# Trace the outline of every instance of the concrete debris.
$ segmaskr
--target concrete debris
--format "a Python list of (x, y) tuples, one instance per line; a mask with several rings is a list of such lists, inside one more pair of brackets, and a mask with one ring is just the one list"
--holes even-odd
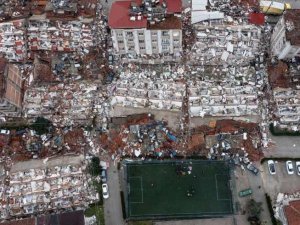
[(78, 83), (65, 84), (61, 83), (56, 85), (45, 86), (32, 88), (27, 90), (24, 97), (24, 116), (28, 118), (34, 118), (40, 116), (42, 116), (52, 121), (54, 126), (60, 127), (71, 126), (78, 126), (82, 125), (87, 126), (92, 126), (93, 119), (98, 116), (101, 118), (106, 117), (103, 115), (108, 115), (108, 105), (105, 105), (105, 92), (103, 93), (99, 91), (99, 84), (85, 81)]
[(40, 160), (34, 162), (34, 166), (30, 165), (30, 169), (23, 169), (28, 168), (29, 162), (21, 162), (14, 165), (8, 170), (6, 172), (6, 182), (1, 184), (0, 190), (4, 190), (1, 203), (0, 205), (1, 219), (5, 219), (11, 217), (17, 217), (49, 211), (57, 211), (65, 209), (69, 209), (73, 207), (79, 209), (99, 200), (99, 196), (87, 184), (92, 180), (86, 172), (85, 173), (87, 163), (82, 156), (75, 157), (66, 159), (66, 163), (61, 165), (62, 158), (57, 158), (50, 160), (45, 164)]

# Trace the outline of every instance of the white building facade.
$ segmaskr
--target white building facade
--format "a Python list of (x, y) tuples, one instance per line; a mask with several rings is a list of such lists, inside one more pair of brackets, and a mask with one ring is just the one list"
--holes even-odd
[(113, 43), (114, 50), (116, 54), (126, 54), (141, 55), (145, 54), (149, 55), (156, 54), (173, 54), (178, 55), (182, 50), (182, 29), (158, 30), (151, 30), (144, 28), (141, 29), (112, 29), (111, 32)]
[(280, 59), (290, 59), (300, 55), (300, 36), (296, 37), (297, 33), (299, 34), (300, 28), (300, 27), (298, 27), (299, 20), (294, 19), (299, 18), (300, 20), (300, 11), (298, 10), (287, 10), (285, 14), (283, 15), (274, 28), (273, 31), (271, 39), (271, 47), (272, 53)]

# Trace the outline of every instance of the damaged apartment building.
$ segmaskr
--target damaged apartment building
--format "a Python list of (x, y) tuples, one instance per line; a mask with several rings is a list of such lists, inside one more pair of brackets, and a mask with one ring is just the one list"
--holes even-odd
[(19, 66), (15, 64), (7, 63), (7, 60), (3, 58), (0, 58), (0, 111), (2, 116), (12, 117), (19, 116), (21, 112), (23, 95), (23, 81), (21, 73)]
[(300, 57), (300, 40), (299, 35), (300, 27), (299, 23), (300, 17), (300, 9), (288, 9), (283, 15), (274, 28), (273, 33), (271, 37), (271, 50), (273, 55), (278, 57), (278, 59), (291, 59), (295, 57)]
[(165, 60), (173, 61), (180, 58), (180, 54), (182, 50), (182, 31), (181, 12), (182, 4), (181, 0), (138, 0), (132, 1), (117, 1), (113, 3), (110, 11), (108, 23), (111, 29), (111, 34), (113, 42), (113, 47), (115, 55), (124, 56), (133, 59), (138, 59), (142, 56), (164, 56)]
[[(279, 61), (274, 60), (269, 67), (269, 78), (273, 93), (272, 95), (274, 103), (272, 108), (274, 117), (273, 119), (274, 125), (279, 126), (282, 128), (288, 128), (295, 131), (300, 130), (300, 103), (299, 105), (300, 97), (300, 64), (299, 60), (300, 52), (300, 38), (299, 34), (300, 30), (299, 22), (300, 16), (300, 10), (296, 9), (286, 10), (274, 28), (271, 40), (271, 48), (273, 56), (278, 57)], [(290, 62), (284, 61), (280, 60), (287, 60)]]

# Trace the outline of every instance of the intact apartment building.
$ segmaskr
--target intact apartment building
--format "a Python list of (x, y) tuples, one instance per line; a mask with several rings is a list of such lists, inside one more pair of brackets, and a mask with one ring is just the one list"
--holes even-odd
[(271, 43), (272, 53), (280, 59), (290, 59), (297, 56), (300, 56), (300, 38), (299, 34), (300, 30), (300, 23), (299, 25), (300, 17), (300, 9), (292, 9), (284, 11), (285, 12), (274, 28), (273, 33), (271, 39)]
[(181, 0), (158, 0), (154, 1), (148, 0), (137, 0), (133, 1), (117, 1), (112, 4), (108, 22), (111, 29), (111, 34), (113, 43), (114, 53), (117, 55), (131, 55), (131, 57), (136, 57), (140, 55), (155, 55), (159, 54), (168, 55), (179, 57), (182, 50), (182, 24), (180, 16), (181, 16), (182, 4)]

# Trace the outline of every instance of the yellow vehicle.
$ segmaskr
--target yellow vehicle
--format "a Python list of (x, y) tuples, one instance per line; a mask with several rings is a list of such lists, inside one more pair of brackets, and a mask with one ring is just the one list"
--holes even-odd
[(266, 13), (264, 14), (280, 15), (287, 9), (291, 9), (291, 5), (288, 3), (282, 3), (274, 1), (260, 1), (260, 8), (261, 12)]

